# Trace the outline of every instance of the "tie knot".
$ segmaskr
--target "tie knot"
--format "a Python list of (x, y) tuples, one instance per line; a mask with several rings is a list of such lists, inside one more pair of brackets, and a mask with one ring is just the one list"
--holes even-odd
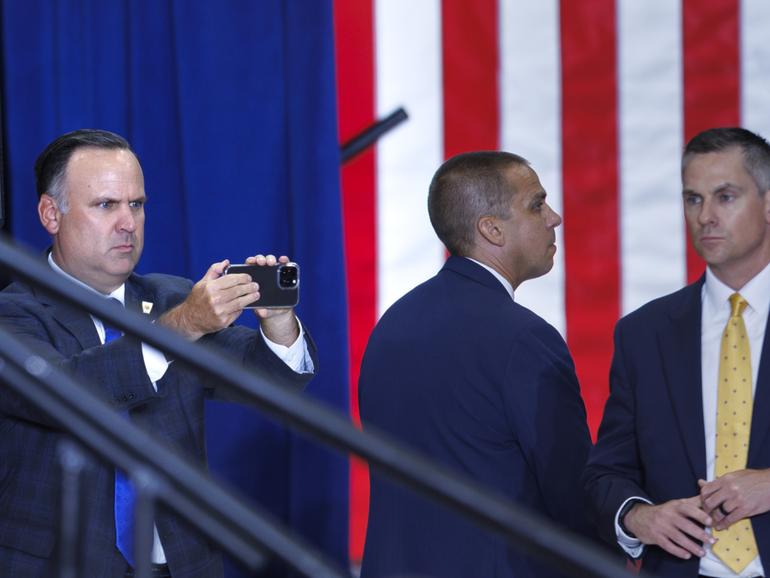
[(744, 311), (748, 304), (748, 302), (738, 293), (733, 293), (729, 298), (731, 306), (731, 317), (740, 317)]

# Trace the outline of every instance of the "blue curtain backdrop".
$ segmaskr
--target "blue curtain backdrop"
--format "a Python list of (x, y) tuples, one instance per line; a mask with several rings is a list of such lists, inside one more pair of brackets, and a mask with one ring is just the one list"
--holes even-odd
[[(332, 0), (2, 0), (2, 54), (9, 219), (12, 236), (38, 250), (50, 242), (37, 220), (32, 168), (36, 156), (54, 136), (80, 127), (102, 127), (126, 136), (141, 158), (148, 197), (145, 251), (138, 272), (160, 271), (199, 279), (211, 263), (228, 257), (235, 263), (256, 252), (287, 254), (302, 266), (302, 293), (299, 314), (318, 344), (321, 368), (306, 393), (346, 412), (348, 407), (346, 328), (333, 58)], [(253, 410), (226, 404), (212, 404), (208, 411), (209, 452), (211, 467), (345, 565), (347, 559), (347, 459), (293, 434)], [(284, 572), (274, 567), (266, 574), (278, 576)]]

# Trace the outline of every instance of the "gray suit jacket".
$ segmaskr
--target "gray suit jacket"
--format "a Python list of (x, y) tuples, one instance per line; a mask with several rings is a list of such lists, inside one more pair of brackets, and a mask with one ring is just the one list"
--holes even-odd
[[(216, 383), (208, 382), (178, 361), (171, 364), (155, 390), (147, 375), (139, 341), (127, 335), (102, 346), (90, 316), (22, 283), (15, 283), (0, 293), (0, 325), (47, 359), (79, 379), (117, 410), (128, 412), (131, 420), (151, 432), (158, 442), (175, 449), (198, 463), (205, 463), (204, 418), (204, 399), (219, 393)], [(0, 574), (33, 578), (52, 575), (57, 538), (60, 476), (55, 451), (63, 434), (60, 426), (10, 392), (0, 381)], [(85, 570), (82, 575), (91, 578), (122, 578), (126, 565), (115, 546), (113, 511), (114, 468), (99, 461), (88, 470), (84, 482), (86, 533), (83, 537)], [(160, 508), (155, 521), (174, 578), (213, 578), (222, 576), (222, 562), (215, 548), (176, 514)], [(300, 387), (312, 378), (312, 374), (295, 374), (269, 350), (259, 332), (243, 327), (231, 327), (203, 339), (240, 357), (245, 365), (257, 365), (282, 381)], [(126, 307), (139, 311), (142, 300), (154, 303), (152, 314), (157, 316), (183, 301), (193, 285), (189, 280), (166, 275), (133, 275), (126, 281)], [(316, 364), (314, 347), (308, 335), (309, 348)]]

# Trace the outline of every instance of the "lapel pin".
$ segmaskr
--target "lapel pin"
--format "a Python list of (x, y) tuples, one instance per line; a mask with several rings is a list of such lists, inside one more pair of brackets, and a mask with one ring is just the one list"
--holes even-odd
[(151, 311), (153, 307), (153, 303), (152, 302), (142, 301), (142, 310), (144, 314), (150, 314)]

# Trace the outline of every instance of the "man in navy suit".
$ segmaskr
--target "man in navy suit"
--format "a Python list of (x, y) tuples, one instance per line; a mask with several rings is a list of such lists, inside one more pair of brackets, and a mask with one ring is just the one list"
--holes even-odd
[[(553, 266), (555, 230), (562, 220), (546, 203), (546, 193), (526, 160), (506, 152), (478, 152), (459, 155), (442, 164), (429, 186), (428, 209), (434, 230), (452, 254), (439, 273), (397, 301), (381, 318), (369, 340), (359, 379), (360, 408), (364, 427), (382, 430), (439, 462), (539, 514), (578, 532), (586, 531), (583, 496), (578, 483), (591, 443), (573, 363), (563, 339), (551, 325), (514, 301), (514, 290), (524, 281), (546, 274)], [(371, 502), (362, 571), (362, 578), (415, 575), (445, 578), (479, 576), (540, 578), (553, 575), (548, 567), (531, 560), (501, 538), (437, 504), (382, 477), (374, 469), (371, 479)]]
[[(770, 295), (770, 145), (761, 137), (741, 128), (720, 128), (702, 132), (686, 144), (682, 164), (684, 214), (694, 247), (708, 265), (705, 275), (692, 285), (648, 304), (619, 321), (615, 333), (615, 350), (610, 377), (611, 389), (597, 441), (586, 471), (587, 488), (599, 516), (601, 534), (633, 557), (643, 557), (643, 568), (656, 575), (681, 578), (707, 576), (724, 578), (766, 576), (770, 568), (770, 389), (768, 340), (766, 333)], [(740, 365), (729, 360), (738, 347), (745, 374), (736, 388), (730, 372), (737, 374)], [(742, 324), (734, 344), (729, 346), (730, 334)], [(740, 449), (727, 451), (735, 439)]]
[[(259, 298), (259, 289), (248, 275), (223, 275), (228, 261), (215, 262), (198, 283), (166, 275), (142, 276), (132, 273), (143, 249), (145, 191), (141, 168), (128, 143), (119, 135), (99, 130), (80, 130), (58, 137), (36, 160), (39, 220), (54, 241), (47, 262), (63, 278), (147, 315), (191, 340), (201, 340), (224, 349), (247, 364), (260, 367), (288, 385), (301, 386), (313, 376), (315, 350), (291, 309), (277, 310), (256, 309), (260, 331), (230, 325), (247, 305)], [(101, 321), (35, 288), (16, 282), (0, 294), (0, 325), (52, 363), (71, 372), (131, 420), (147, 429), (159, 443), (173, 447), (199, 463), (205, 463), (204, 400), (217, 392), (217, 386), (128, 335), (114, 337)], [(55, 449), (63, 436), (60, 426), (7, 391), (0, 391), (0, 575), (39, 578), (53, 576), (59, 509), (59, 476)], [(106, 463), (90, 468), (84, 477), (86, 526), (84, 564), (79, 575), (90, 578), (121, 578), (134, 572), (116, 544), (115, 484), (115, 469)], [(174, 513), (161, 509), (156, 516), (152, 556), (155, 577), (192, 578), (220, 578), (223, 573), (220, 556), (211, 544)], [(247, 260), (258, 265), (275, 264), (274, 256), (257, 255)]]

